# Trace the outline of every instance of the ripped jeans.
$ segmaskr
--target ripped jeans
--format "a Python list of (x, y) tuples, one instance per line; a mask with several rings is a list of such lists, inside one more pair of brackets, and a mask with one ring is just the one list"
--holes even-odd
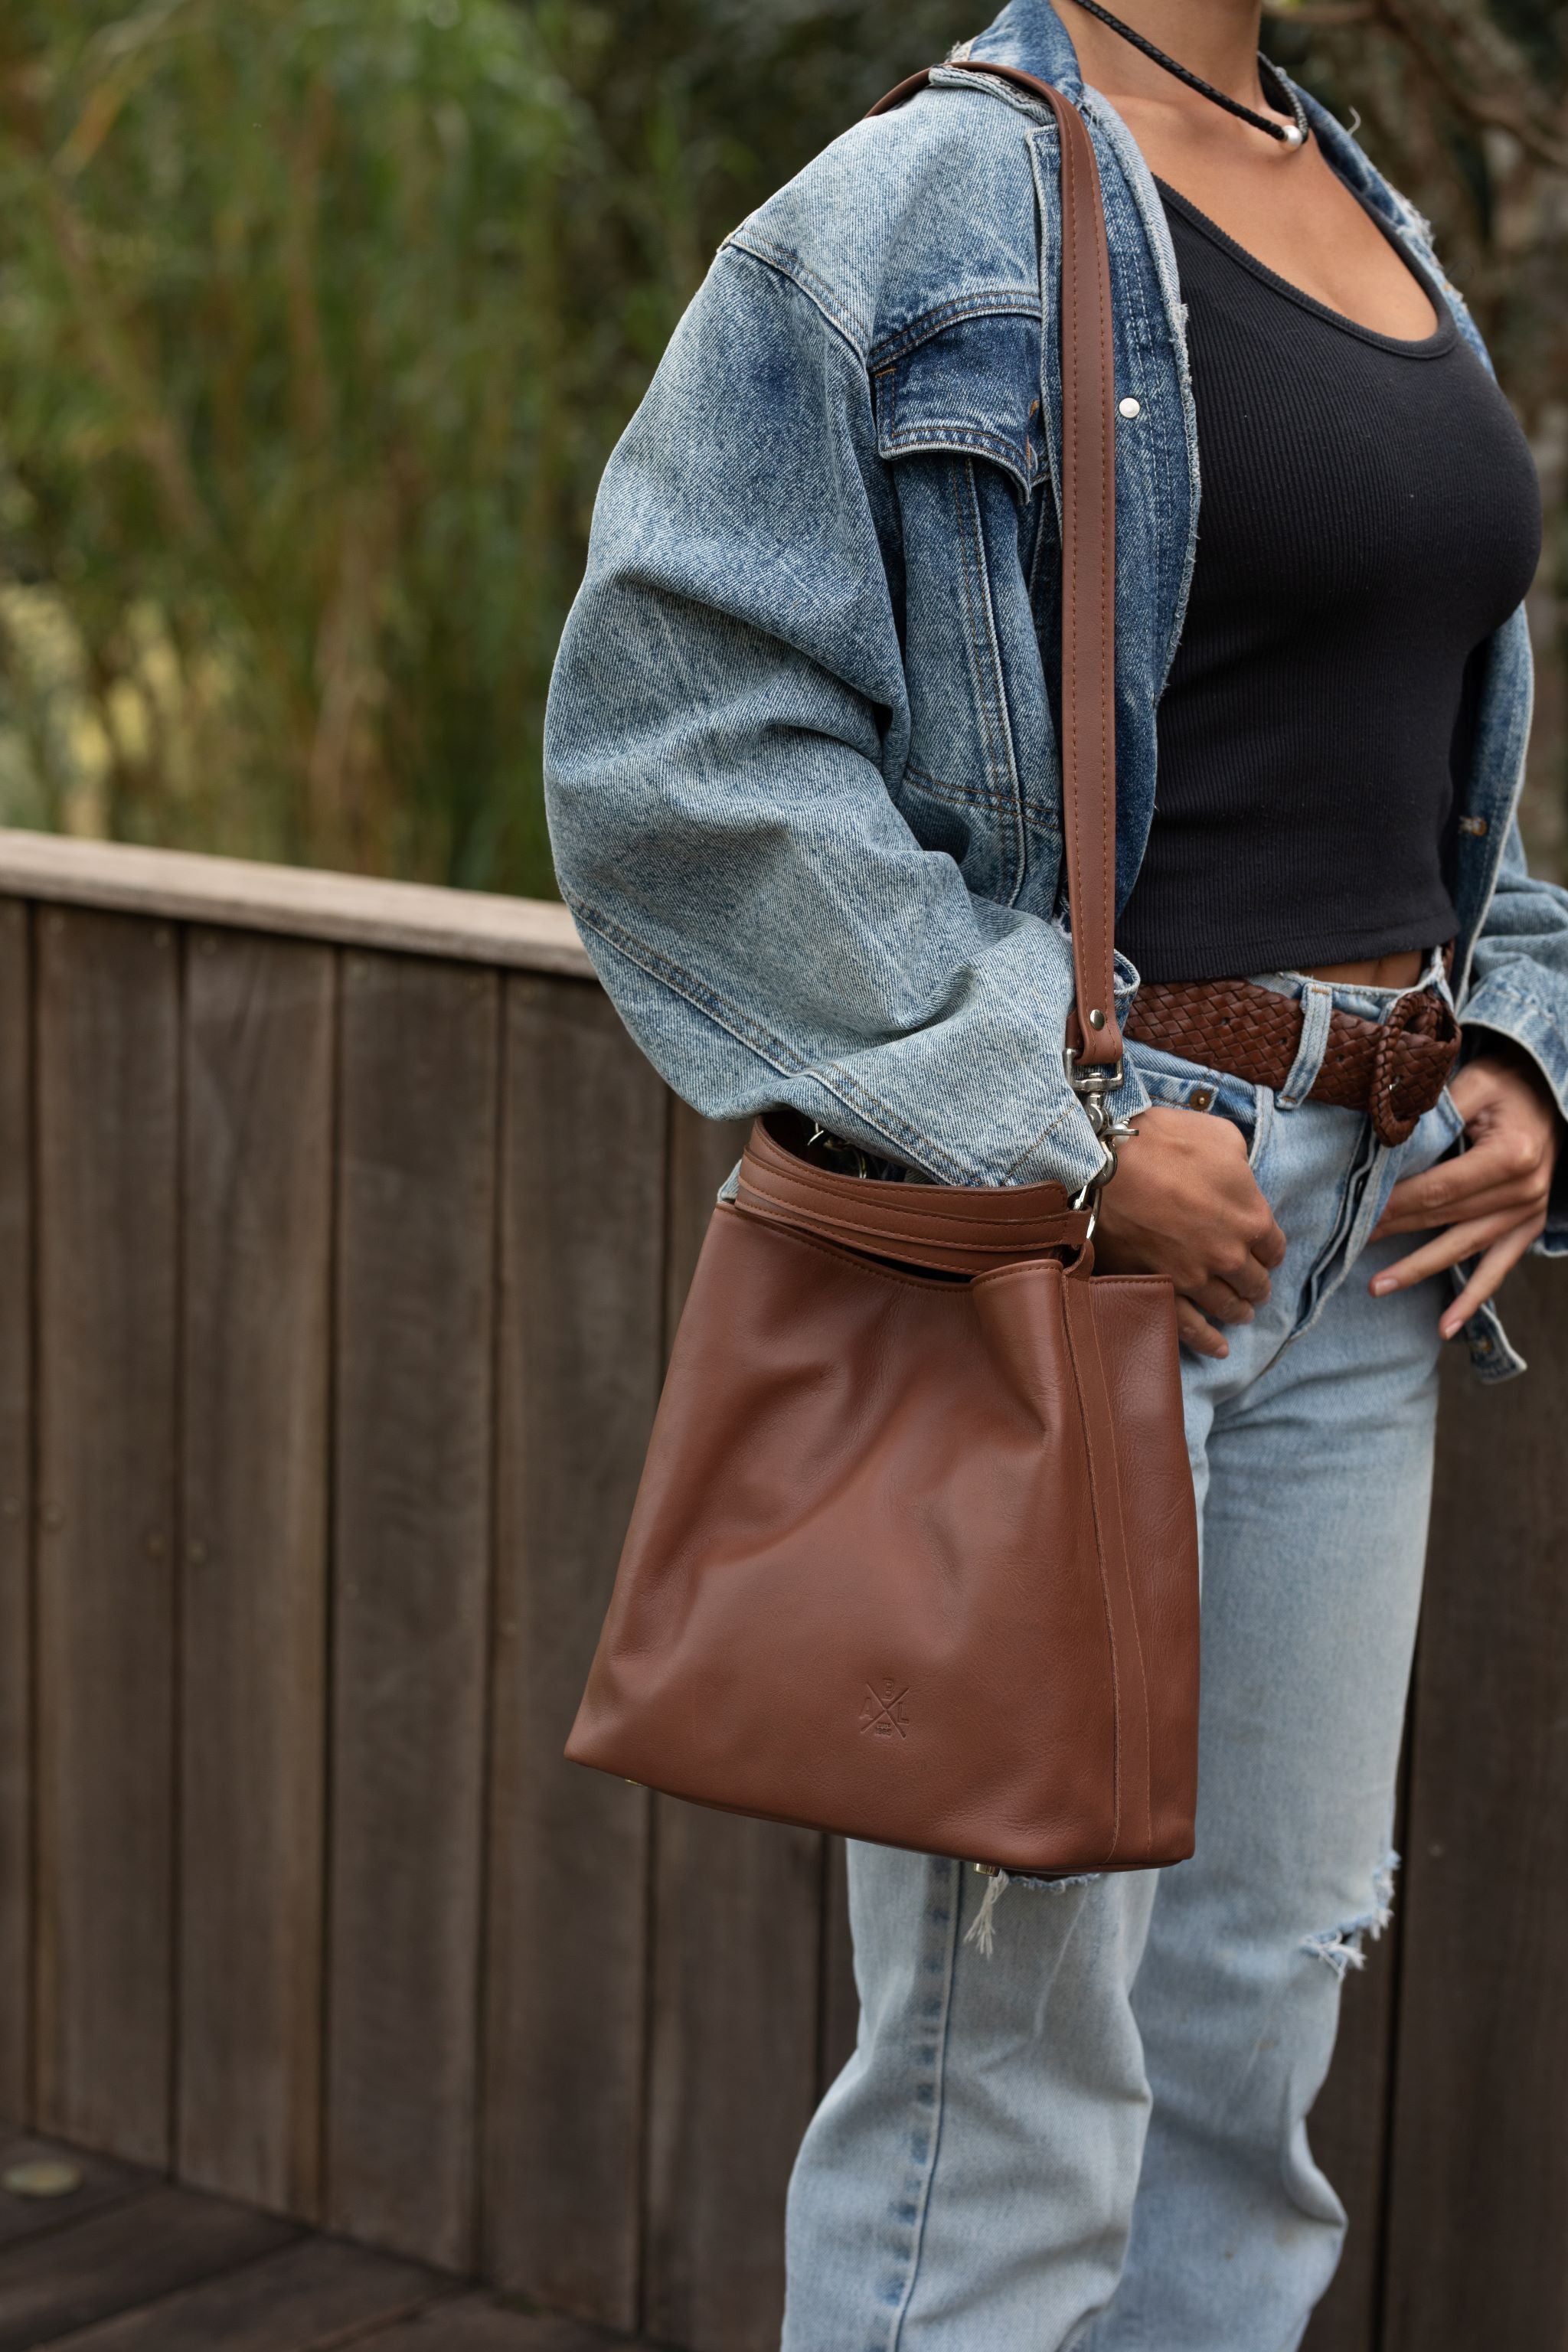
[(1300, 1056), (1279, 1095), (1133, 1045), (1152, 1098), (1232, 1119), (1247, 1134), (1252, 1169), (1289, 1242), (1269, 1300), (1250, 1325), (1227, 1327), (1227, 1360), (1183, 1355), (1185, 1416), (1203, 1536), (1203, 1697), (1196, 1857), (1173, 1869), (1051, 1887), (1013, 1882), (994, 1909), (992, 1957), (967, 1940), (988, 1882), (959, 1864), (867, 1846), (850, 1848), (851, 1916), (862, 2012), (858, 2048), (809, 2126), (790, 2188), (785, 2352), (1295, 2352), (1339, 2259), (1345, 2213), (1309, 2148), (1308, 2117), (1332, 2054), (1342, 1979), (1388, 1916), (1396, 1767), (1426, 1549), (1443, 1278), (1373, 1300), (1369, 1276), (1416, 1244), (1409, 1235), (1366, 1246), (1393, 1181), (1441, 1158), (1460, 1130), (1447, 1096), (1399, 1149), (1379, 1146), (1365, 1116), (1303, 1099), (1320, 1064), (1330, 1002), (1380, 1018), (1395, 993), (1270, 976), (1309, 1002)]

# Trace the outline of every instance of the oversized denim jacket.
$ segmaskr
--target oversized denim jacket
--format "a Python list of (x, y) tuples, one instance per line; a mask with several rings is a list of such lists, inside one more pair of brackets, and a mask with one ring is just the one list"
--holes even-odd
[[(914, 101), (847, 131), (726, 240), (605, 475), (584, 581), (564, 634), (548, 711), (545, 789), (560, 883), (591, 957), (634, 1036), (678, 1092), (712, 1117), (787, 1102), (875, 1150), (952, 1183), (1085, 1182), (1101, 1157), (1061, 1062), (1072, 981), (1063, 887), (1056, 700), (1059, 668), (1058, 136), (1045, 109), (1011, 86), (944, 68)], [(1175, 258), (1152, 178), (1120, 117), (1081, 78), (1069, 37), (1047, 0), (1016, 0), (963, 54), (1006, 62), (1055, 83), (1085, 115), (1100, 162), (1110, 238), (1117, 374), (1118, 891), (1124, 901), (1142, 857), (1154, 804), (1156, 710), (1180, 633), (1195, 550), (1200, 462)], [(1464, 1019), (1517, 1040), (1568, 1109), (1568, 892), (1529, 877), (1514, 820), (1532, 699), (1529, 637), (1521, 611), (1493, 639), (1458, 833), (1457, 992)], [(1334, 165), (1440, 278), (1426, 226), (1331, 117), (1303, 97)], [(1489, 1308), (1468, 1330), (1478, 1368), (1494, 1379), (1520, 1367)], [(1568, 1253), (1568, 1168), (1542, 1246)], [(1116, 1104), (1125, 1116), (1148, 1099), (1131, 1069)], [(1119, 958), (1119, 1010), (1138, 976)], [(1481, 347), (1460, 299), (1443, 279), (1464, 331)]]

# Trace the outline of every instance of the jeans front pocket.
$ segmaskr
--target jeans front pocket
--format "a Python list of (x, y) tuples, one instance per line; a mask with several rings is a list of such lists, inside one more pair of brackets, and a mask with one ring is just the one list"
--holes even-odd
[(1408, 1139), (1389, 1154), (1388, 1190), (1404, 1178), (1423, 1173), (1463, 1146), (1465, 1121), (1447, 1087), (1444, 1087), (1436, 1103), (1422, 1118)]
[(1465, 1121), (1448, 1087), (1445, 1085), (1431, 1116), (1439, 1119), (1447, 1129), (1447, 1143), (1437, 1157), (1445, 1156), (1445, 1151), (1465, 1133)]
[(1272, 1126), (1272, 1097), (1268, 1092), (1234, 1076), (1201, 1066), (1139, 1041), (1129, 1041), (1126, 1049), (1155, 1107), (1183, 1108), (1197, 1114), (1219, 1116), (1239, 1129), (1247, 1145), (1249, 1166), (1256, 1176)]
[(1424, 1173), (1463, 1144), (1464, 1119), (1446, 1086), (1436, 1104), (1421, 1117), (1410, 1136), (1400, 1145), (1370, 1149), (1366, 1171), (1372, 1194), (1375, 1196), (1370, 1213), (1358, 1219), (1363, 1239), (1371, 1234), (1397, 1182)]

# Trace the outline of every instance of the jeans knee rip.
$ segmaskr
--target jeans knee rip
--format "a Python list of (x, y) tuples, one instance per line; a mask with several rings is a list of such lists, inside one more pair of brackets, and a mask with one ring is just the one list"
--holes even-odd
[(1326, 1963), (1342, 1979), (1351, 1970), (1365, 1968), (1364, 1938), (1378, 1939), (1391, 1922), (1395, 1873), (1401, 1857), (1391, 1850), (1372, 1876), (1373, 1905), (1368, 1910), (1329, 1929), (1314, 1932), (1302, 1938), (1300, 1948)]

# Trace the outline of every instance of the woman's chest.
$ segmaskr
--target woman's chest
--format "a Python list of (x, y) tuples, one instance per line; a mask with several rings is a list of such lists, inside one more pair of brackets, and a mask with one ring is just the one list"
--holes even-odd
[(1431, 629), (1466, 649), (1500, 625), (1529, 589), (1541, 547), (1541, 499), (1531, 451), (1508, 404), (1445, 310), (1433, 336), (1404, 342), (1362, 329), (1243, 263), (1173, 210), (1171, 218), (1185, 299), (1202, 478), (1196, 593), (1301, 617), (1332, 609), (1346, 629), (1375, 614)]

